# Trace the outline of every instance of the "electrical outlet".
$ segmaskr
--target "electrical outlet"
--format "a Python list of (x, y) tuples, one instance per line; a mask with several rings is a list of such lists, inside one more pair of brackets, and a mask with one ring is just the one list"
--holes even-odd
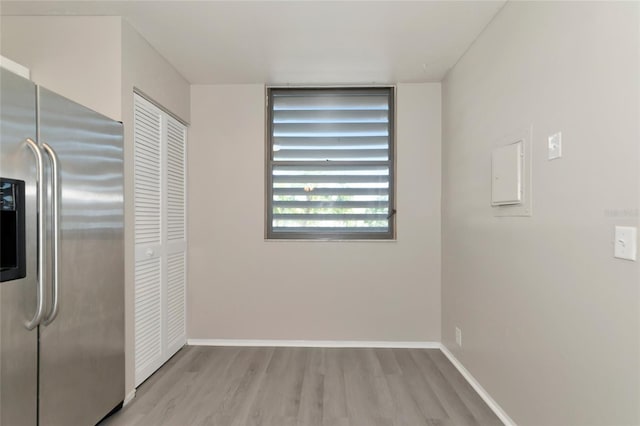
[(462, 333), (460, 328), (456, 327), (455, 328), (455, 336), (457, 345), (461, 347), (462, 345)]

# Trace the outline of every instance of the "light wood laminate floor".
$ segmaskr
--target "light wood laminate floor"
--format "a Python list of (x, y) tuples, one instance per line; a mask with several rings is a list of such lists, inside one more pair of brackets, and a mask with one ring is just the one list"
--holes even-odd
[(138, 389), (136, 398), (126, 407), (99, 426), (180, 426), (203, 425), (230, 426), (344, 426), (501, 425), (499, 420), (448, 360), (439, 349), (372, 349), (205, 347), (189, 346), (184, 348)]

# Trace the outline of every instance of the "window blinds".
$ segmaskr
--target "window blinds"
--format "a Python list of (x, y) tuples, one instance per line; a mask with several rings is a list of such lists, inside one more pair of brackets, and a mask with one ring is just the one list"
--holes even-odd
[(268, 211), (268, 238), (293, 238), (378, 239), (393, 238), (393, 88), (372, 88), (367, 89), (271, 89), (269, 93), (269, 125), (270, 155), (268, 167), (269, 202)]

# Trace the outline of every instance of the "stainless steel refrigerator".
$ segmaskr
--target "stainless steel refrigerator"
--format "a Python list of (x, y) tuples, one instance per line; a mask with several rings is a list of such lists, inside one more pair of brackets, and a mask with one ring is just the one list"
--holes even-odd
[(0, 309), (0, 425), (5, 426), (78, 426), (93, 425), (122, 403), (124, 396), (124, 295), (123, 156), (122, 124), (75, 103), (4, 69), (0, 69), (0, 230), (1, 234)]

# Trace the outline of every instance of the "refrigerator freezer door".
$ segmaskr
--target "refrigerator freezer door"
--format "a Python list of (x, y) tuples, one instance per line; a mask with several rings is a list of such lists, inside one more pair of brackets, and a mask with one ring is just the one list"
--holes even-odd
[(57, 317), (48, 325), (40, 325), (40, 426), (94, 425), (124, 399), (124, 240), (123, 205), (123, 158), (122, 125), (43, 88), (39, 88), (39, 105), (40, 141), (47, 144), (58, 154), (60, 179), (59, 308)]
[(36, 182), (36, 170), (34, 154), (25, 142), (26, 138), (36, 139), (36, 88), (31, 82), (4, 69), (0, 69), (0, 177), (25, 181), (26, 277), (0, 283), (0, 426), (35, 426), (37, 422), (37, 410), (38, 332), (37, 327), (30, 331), (24, 325), (33, 318), (36, 308), (37, 263), (36, 246), (37, 233)]

